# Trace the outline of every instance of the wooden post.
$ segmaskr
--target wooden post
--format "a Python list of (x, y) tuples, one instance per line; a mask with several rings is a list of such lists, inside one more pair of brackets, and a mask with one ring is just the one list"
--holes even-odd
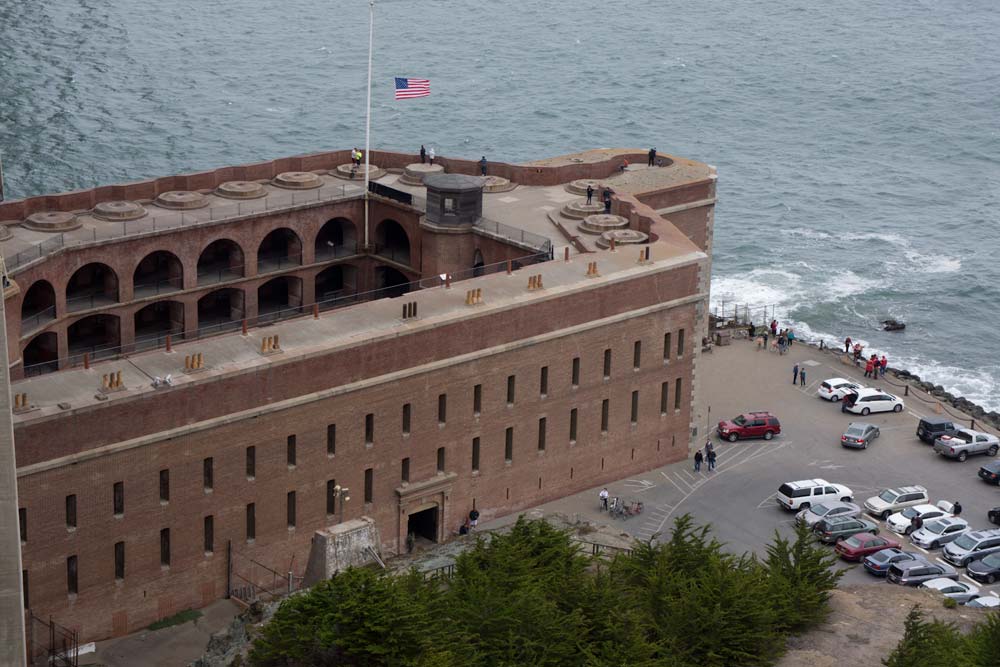
[(319, 315), (319, 310), (318, 303), (314, 304), (313, 305), (313, 317), (314, 319), (318, 319)]
[(89, 353), (85, 352), (83, 356), (83, 359), (84, 369), (88, 369), (90, 368), (90, 364)]
[(171, 337), (170, 333), (169, 335), (168, 333), (165, 340), (166, 352), (172, 352)]
[(569, 248), (567, 245), (564, 249), (564, 261), (567, 262), (569, 261)]
[(242, 322), (242, 335), (246, 336), (248, 331), (247, 323), (247, 319), (243, 319)]

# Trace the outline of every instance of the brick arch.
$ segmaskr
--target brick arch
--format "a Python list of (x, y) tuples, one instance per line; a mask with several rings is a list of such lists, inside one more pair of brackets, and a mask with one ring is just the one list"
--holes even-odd
[(141, 298), (163, 293), (184, 289), (184, 266), (178, 255), (167, 249), (158, 249), (146, 254), (135, 264), (132, 274), (132, 285), (134, 298)]
[(352, 220), (343, 216), (338, 216), (330, 219), (320, 227), (313, 240), (315, 261), (322, 261), (341, 256), (356, 255), (358, 242), (358, 225)]
[(234, 280), (246, 276), (246, 252), (242, 244), (229, 237), (220, 237), (209, 242), (203, 247), (198, 256), (196, 274), (198, 286), (208, 285), (229, 280)]
[(35, 329), (56, 318), (56, 290), (50, 281), (45, 279), (36, 279), (23, 293), (20, 310), (22, 325), (22, 334), (26, 331)]
[(67, 312), (72, 312), (89, 308), (118, 303), (121, 287), (118, 273), (110, 266), (103, 262), (90, 262), (77, 268), (67, 281), (64, 290), (67, 302)]
[(256, 245), (255, 249), (257, 273), (268, 273), (295, 266), (300, 266), (303, 261), (303, 251), (302, 236), (290, 226), (282, 225), (269, 229)]
[(382, 219), (375, 227), (374, 236), (377, 254), (403, 264), (409, 265), (411, 261), (413, 244), (410, 234), (405, 225), (392, 218), (387, 218)]

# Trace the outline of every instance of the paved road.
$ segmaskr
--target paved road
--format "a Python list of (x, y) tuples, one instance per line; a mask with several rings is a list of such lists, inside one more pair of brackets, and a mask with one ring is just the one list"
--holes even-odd
[[(976, 528), (993, 527), (986, 518), (987, 510), (1000, 505), (1000, 489), (981, 482), (976, 474), (986, 457), (971, 457), (965, 464), (941, 458), (914, 436), (919, 417), (934, 414), (926, 404), (908, 400), (905, 412), (860, 417), (841, 413), (839, 406), (816, 397), (817, 384), (830, 377), (852, 377), (864, 381), (853, 367), (841, 364), (835, 356), (797, 344), (786, 356), (756, 349), (743, 340), (719, 349), (703, 357), (702, 425), (751, 410), (769, 410), (780, 418), (784, 432), (770, 441), (753, 440), (730, 443), (712, 437), (719, 458), (716, 472), (694, 472), (692, 461), (671, 465), (610, 485), (610, 492), (630, 500), (643, 500), (644, 514), (618, 523), (623, 530), (643, 540), (670, 530), (673, 518), (687, 511), (699, 522), (712, 524), (716, 536), (735, 551), (753, 550), (761, 554), (776, 529), (788, 533), (794, 515), (779, 508), (773, 496), (782, 482), (819, 477), (851, 487), (858, 503), (886, 487), (920, 483), (928, 489), (931, 500), (961, 500), (964, 517)], [(562, 512), (604, 522), (611, 520), (598, 510), (596, 489), (544, 505), (543, 511)], [(882, 434), (867, 450), (845, 449), (838, 439), (851, 420), (875, 422)], [(806, 387), (791, 384), (792, 366), (797, 362), (808, 371)], [(858, 566), (844, 576), (847, 582), (877, 582)], [(894, 390), (881, 381), (869, 384)], [(1000, 593), (1000, 586), (993, 586), (991, 592)], [(881, 533), (896, 536), (884, 528)]]

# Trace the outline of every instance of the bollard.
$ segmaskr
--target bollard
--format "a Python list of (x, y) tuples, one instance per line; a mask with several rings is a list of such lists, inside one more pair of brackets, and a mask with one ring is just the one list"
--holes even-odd
[(904, 388), (904, 396), (908, 396), (909, 394), (909, 385), (905, 385)]
[(614, 252), (616, 251), (616, 247), (615, 240), (616, 239), (612, 238), (610, 240), (610, 251)]
[(314, 320), (319, 318), (319, 309), (318, 304), (313, 304), (313, 316)]
[(191, 359), (190, 355), (186, 355), (185, 358), (185, 370), (190, 370), (191, 368)]
[(506, 271), (508, 275), (512, 275), (512, 262), (509, 258), (506, 262)]
[(261, 339), (261, 346), (260, 351), (262, 354), (266, 352), (268, 348), (267, 346), (268, 344), (268, 338), (266, 337)]
[(246, 336), (248, 332), (247, 320), (243, 318), (242, 323), (242, 335)]
[(171, 338), (171, 337), (168, 333), (165, 340), (165, 344), (166, 352), (170, 353), (172, 351)]
[(646, 261), (649, 261), (651, 257), (651, 250), (649, 246), (648, 245), (645, 249), (645, 257)]
[(21, 407), (21, 403), (20, 394), (15, 394), (14, 399), (14, 410), (16, 411), (20, 409)]
[(273, 338), (273, 348), (277, 350), (278, 349), (280, 349), (279, 335), (275, 335)]
[(102, 375), (102, 390), (106, 390), (110, 388), (109, 382), (109, 378), (107, 374)]
[(122, 373), (121, 371), (117, 371), (115, 375), (115, 387), (119, 389), (122, 385)]
[(452, 274), (448, 273), (445, 278), (445, 287), (446, 289), (450, 289), (451, 283), (451, 275)]
[(86, 370), (90, 368), (90, 362), (89, 353), (84, 353), (83, 357), (83, 361), (84, 369)]

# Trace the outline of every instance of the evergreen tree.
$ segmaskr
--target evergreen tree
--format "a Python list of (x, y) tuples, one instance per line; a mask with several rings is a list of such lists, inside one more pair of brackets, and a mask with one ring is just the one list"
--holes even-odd
[(927, 621), (919, 606), (915, 606), (909, 613), (904, 626), (904, 636), (897, 647), (882, 663), (887, 667), (975, 667), (979, 664), (966, 648), (966, 640), (953, 625), (933, 620)]
[(792, 544), (776, 531), (772, 543), (768, 545), (765, 565), (769, 573), (772, 602), (775, 606), (777, 623), (784, 631), (797, 632), (826, 619), (831, 592), (846, 571), (834, 569), (837, 556), (817, 543), (808, 527), (796, 521), (795, 527), (796, 537)]

